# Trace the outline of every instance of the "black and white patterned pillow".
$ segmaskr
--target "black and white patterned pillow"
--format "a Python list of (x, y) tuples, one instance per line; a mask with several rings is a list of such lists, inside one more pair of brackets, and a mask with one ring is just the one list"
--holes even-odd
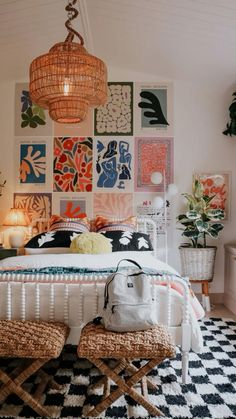
[(137, 232), (125, 231), (107, 231), (102, 233), (104, 235), (111, 240), (112, 248), (112, 252), (123, 251), (152, 251), (153, 247), (150, 238), (148, 234), (141, 233)]
[(72, 231), (63, 231), (60, 230), (56, 231), (48, 231), (37, 235), (32, 238), (25, 246), (25, 254), (50, 253), (67, 253), (71, 252), (70, 247), (71, 241), (80, 233)]

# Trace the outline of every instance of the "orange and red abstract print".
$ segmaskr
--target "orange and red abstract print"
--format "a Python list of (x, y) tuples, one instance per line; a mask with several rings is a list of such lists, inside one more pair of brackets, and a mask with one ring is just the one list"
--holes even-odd
[(60, 215), (61, 215), (68, 218), (83, 218), (87, 216), (85, 209), (86, 201), (84, 200), (61, 200), (60, 203)]
[(163, 182), (159, 185), (152, 184), (151, 179), (152, 172), (160, 172), (165, 175), (166, 181), (166, 185), (173, 182), (173, 138), (164, 138), (144, 137), (140, 138), (136, 138), (135, 151), (135, 191), (145, 191), (154, 192), (158, 191), (163, 192), (164, 188), (164, 184)]
[(93, 140), (89, 137), (55, 137), (54, 142), (54, 171), (53, 175), (54, 179), (54, 192), (92, 192), (92, 170), (93, 148)]
[(210, 196), (215, 195), (214, 199), (210, 203), (211, 208), (219, 208), (225, 211), (225, 220), (229, 218), (229, 201), (230, 179), (230, 172), (217, 172), (215, 173), (206, 173), (194, 174), (194, 178), (199, 180), (203, 186), (205, 195)]
[(31, 221), (36, 218), (50, 218), (51, 214), (52, 202), (52, 193), (14, 193), (14, 208), (20, 208), (26, 210), (28, 214)]

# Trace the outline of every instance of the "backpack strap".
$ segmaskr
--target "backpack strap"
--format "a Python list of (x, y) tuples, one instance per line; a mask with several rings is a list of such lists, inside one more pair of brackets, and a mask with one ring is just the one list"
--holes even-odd
[(115, 272), (117, 272), (119, 268), (120, 263), (124, 261), (127, 261), (135, 265), (141, 270), (142, 270), (142, 267), (135, 261), (131, 259), (122, 259), (118, 262), (117, 267)]

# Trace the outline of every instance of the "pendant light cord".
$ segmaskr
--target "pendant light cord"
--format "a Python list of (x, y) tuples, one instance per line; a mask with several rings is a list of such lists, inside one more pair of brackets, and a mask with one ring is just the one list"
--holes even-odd
[(79, 12), (75, 7), (73, 7), (77, 2), (77, 0), (69, 0), (68, 3), (68, 4), (65, 8), (65, 9), (67, 12), (68, 19), (65, 23), (65, 25), (69, 33), (68, 34), (65, 40), (65, 42), (72, 42), (73, 40), (75, 35), (79, 38), (81, 46), (82, 45), (84, 45), (84, 40), (82, 36), (71, 26), (71, 21), (75, 19), (78, 16)]

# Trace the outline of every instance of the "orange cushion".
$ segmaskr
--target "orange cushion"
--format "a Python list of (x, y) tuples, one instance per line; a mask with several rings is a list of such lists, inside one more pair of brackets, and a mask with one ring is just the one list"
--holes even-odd
[(107, 217), (101, 216), (96, 216), (96, 217), (93, 224), (95, 231), (99, 232), (106, 231), (114, 231), (118, 230), (127, 231), (136, 231), (137, 223), (137, 219), (135, 216), (131, 216), (125, 219), (111, 219)]
[(68, 218), (57, 215), (52, 215), (49, 222), (49, 230), (58, 231), (58, 230), (79, 232), (77, 233), (89, 232), (90, 230), (90, 223), (87, 217), (81, 218)]

